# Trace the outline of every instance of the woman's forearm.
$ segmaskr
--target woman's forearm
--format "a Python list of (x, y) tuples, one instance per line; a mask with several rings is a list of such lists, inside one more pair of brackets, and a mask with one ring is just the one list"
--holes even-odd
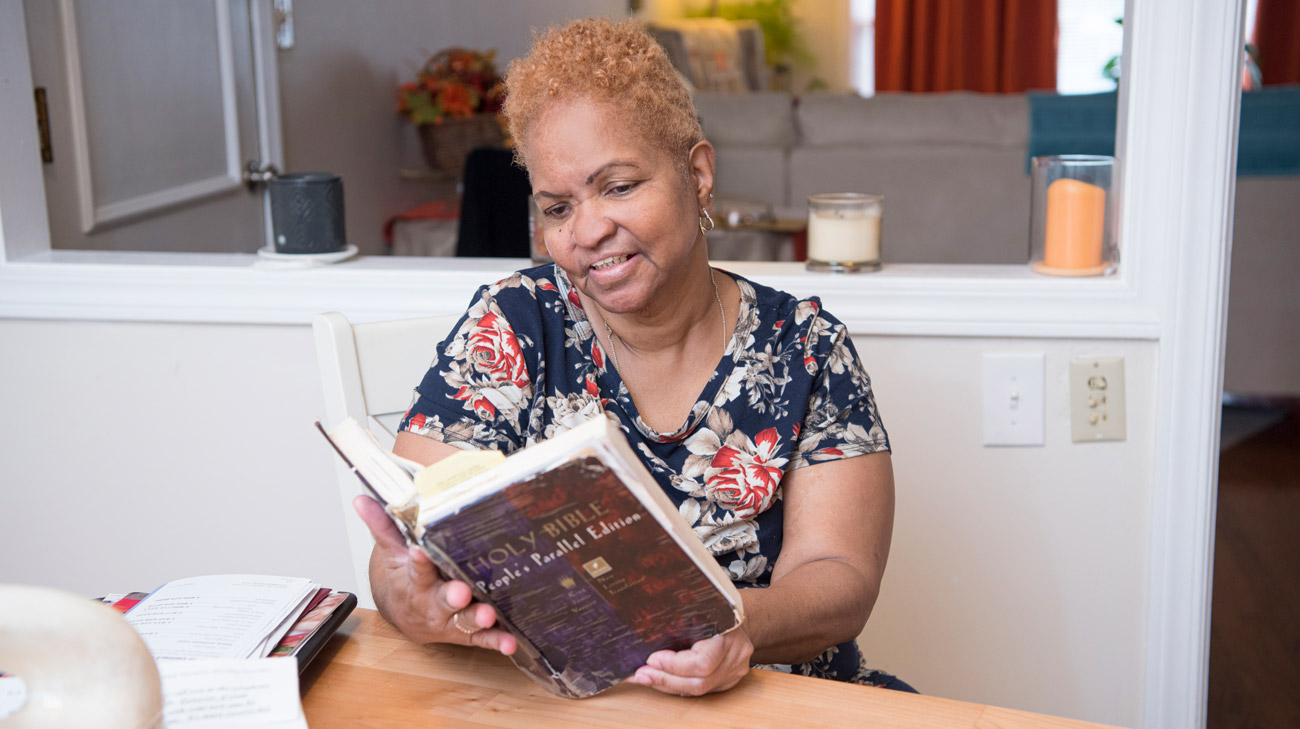
[(857, 637), (865, 625), (875, 603), (888, 557), (892, 532), (893, 502), (892, 467), (888, 451), (815, 464), (787, 473), (782, 483), (784, 491), (784, 538), (769, 588), (742, 591), (746, 609), (746, 632), (755, 647), (753, 661), (763, 663), (801, 663), (816, 657), (830, 647)]
[(824, 559), (803, 564), (782, 576), (769, 587), (741, 590), (746, 616), (744, 628), (755, 648), (752, 660), (757, 663), (793, 664), (811, 660), (832, 646), (857, 637), (865, 625), (878, 593), (879, 579), (866, 576), (849, 563), (834, 559)]

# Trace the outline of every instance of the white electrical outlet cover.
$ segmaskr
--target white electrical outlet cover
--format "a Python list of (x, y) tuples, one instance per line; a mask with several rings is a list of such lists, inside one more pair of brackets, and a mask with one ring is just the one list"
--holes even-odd
[(1044, 355), (1040, 353), (1018, 354), (985, 354), (983, 358), (983, 426), (984, 446), (1043, 446), (1044, 439)]

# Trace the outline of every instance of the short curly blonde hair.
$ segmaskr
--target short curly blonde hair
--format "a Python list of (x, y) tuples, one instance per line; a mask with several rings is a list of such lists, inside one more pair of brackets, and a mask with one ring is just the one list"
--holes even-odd
[(675, 70), (662, 47), (646, 33), (638, 20), (628, 20), (617, 23), (601, 18), (576, 20), (537, 36), (527, 57), (511, 61), (505, 78), (506, 94), (503, 110), (515, 143), (515, 161), (525, 168), (529, 130), (550, 102), (580, 99), (617, 109), (643, 134), (646, 140), (666, 151), (684, 170), (690, 149), (704, 137), (689, 89)]

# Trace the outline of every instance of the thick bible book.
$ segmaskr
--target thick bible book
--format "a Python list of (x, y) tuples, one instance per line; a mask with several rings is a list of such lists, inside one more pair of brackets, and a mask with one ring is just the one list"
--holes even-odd
[(572, 698), (590, 697), (628, 678), (657, 649), (685, 650), (695, 642), (734, 629), (744, 620), (740, 594), (630, 448), (617, 426), (602, 417), (492, 463), (482, 452), (450, 457), (425, 469), (386, 452), (367, 431), (350, 418), (323, 434), (414, 544), (421, 548), (447, 577), (468, 582), (477, 599), (495, 605), (501, 627), (515, 635), (520, 645), (513, 658), (519, 667), (553, 693)]

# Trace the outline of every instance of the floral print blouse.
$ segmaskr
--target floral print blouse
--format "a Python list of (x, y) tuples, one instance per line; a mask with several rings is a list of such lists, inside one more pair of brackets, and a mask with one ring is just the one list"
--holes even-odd
[[(720, 363), (681, 428), (669, 433), (656, 432), (642, 421), (632, 397), (595, 336), (575, 290), (562, 270), (549, 264), (516, 273), (477, 292), (467, 312), (440, 347), (400, 428), (466, 449), (498, 449), (508, 454), (603, 415), (616, 421), (643, 462), (738, 587), (766, 587), (782, 546), (783, 517), (781, 483), (783, 473), (817, 463), (890, 449), (888, 437), (880, 421), (869, 380), (844, 326), (822, 310), (818, 298), (802, 300), (731, 274), (740, 289), (741, 303), (734, 333)], [(833, 646), (809, 663), (763, 667), (860, 683), (883, 684), (893, 677), (865, 667), (855, 641)]]

